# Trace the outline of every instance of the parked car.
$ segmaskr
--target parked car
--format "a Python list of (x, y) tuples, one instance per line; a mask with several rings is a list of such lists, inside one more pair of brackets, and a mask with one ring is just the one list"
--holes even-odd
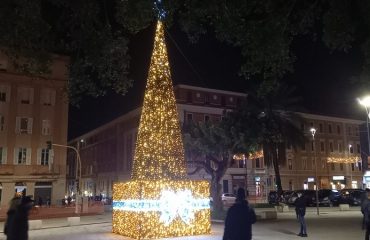
[(281, 198), (281, 202), (286, 203), (284, 204), (288, 204), (288, 202), (290, 195), (294, 192), (290, 190), (285, 190), (287, 191), (283, 191)]
[(288, 199), (287, 204), (292, 205), (296, 204), (295, 203), (295, 201), (298, 197), (298, 193), (301, 193), (306, 199), (307, 206), (314, 206), (315, 204), (315, 190), (296, 190), (292, 192)]
[(366, 192), (365, 190), (359, 189), (343, 189), (342, 191), (341, 189), (341, 194), (340, 203), (343, 204), (348, 204), (352, 206), (357, 206), (361, 205), (361, 201), (363, 194), (367, 193)]
[[(318, 193), (319, 197), (319, 204), (332, 207), (330, 206), (335, 206), (339, 205), (341, 197), (341, 195), (339, 191), (331, 189), (320, 189)], [(316, 200), (316, 197), (315, 198)]]
[(278, 204), (279, 202), (278, 195), (277, 191), (270, 191), (268, 197), (268, 203), (271, 204)]
[(235, 203), (236, 197), (234, 194), (230, 193), (223, 193), (221, 197), (221, 199), (224, 205), (226, 205), (224, 204), (230, 205)]

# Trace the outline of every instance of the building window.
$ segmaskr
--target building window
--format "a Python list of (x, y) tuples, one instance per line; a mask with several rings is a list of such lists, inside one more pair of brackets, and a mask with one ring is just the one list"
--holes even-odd
[(333, 145), (333, 143), (331, 141), (329, 144), (330, 152), (334, 152)]
[(324, 142), (320, 142), (320, 148), (321, 152), (324, 152), (325, 150), (325, 143)]
[(359, 136), (359, 128), (357, 126), (355, 129), (355, 136)]
[(334, 171), (335, 169), (335, 165), (336, 164), (332, 163), (329, 165), (331, 166), (331, 170)]
[(5, 129), (5, 117), (1, 115), (0, 116), (0, 131), (4, 131)]
[(361, 151), (360, 144), (356, 144), (357, 153), (359, 153), (360, 155)]
[(196, 97), (199, 98), (201, 97), (199, 96), (201, 96), (199, 92), (197, 94), (196, 92)]
[(351, 154), (354, 153), (354, 147), (351, 145), (349, 145), (349, 151)]
[(217, 98), (217, 95), (213, 95), (213, 100), (217, 100), (218, 96)]
[(341, 129), (339, 125), (337, 125), (337, 134), (341, 134)]
[(192, 101), (192, 93), (193, 92), (189, 91), (187, 93), (187, 102), (191, 103)]
[(18, 117), (16, 119), (16, 133), (27, 134), (32, 134), (32, 124), (33, 122), (32, 118)]
[(0, 165), (2, 164), (6, 164), (7, 156), (6, 158), (7, 151), (5, 147), (0, 147)]
[(22, 88), (18, 88), (18, 99), (19, 103), (24, 104), (33, 104), (33, 88), (32, 88), (20, 87)]
[(51, 127), (50, 120), (42, 120), (42, 130), (41, 128), (42, 135), (50, 135), (50, 129)]
[(17, 153), (16, 164), (23, 165), (25, 165), (27, 162), (27, 148), (22, 148), (22, 147), (17, 149)]
[(187, 115), (187, 122), (192, 122), (193, 120), (193, 114), (189, 113), (187, 113), (186, 117)]
[(10, 91), (8, 90), (10, 90), (9, 86), (5, 86), (4, 85), (0, 86), (0, 102), (9, 102), (9, 97)]
[(338, 152), (342, 152), (342, 143), (338, 143)]
[(308, 159), (304, 158), (302, 160), (302, 166), (303, 170), (306, 170), (307, 168), (307, 160)]
[(360, 162), (358, 162), (358, 170), (361, 171), (362, 171), (362, 163)]
[(313, 126), (314, 128), (314, 126), (313, 122), (310, 122), (311, 129)]
[(332, 125), (330, 123), (328, 126), (328, 132), (331, 133), (332, 133)]
[(255, 167), (258, 168), (262, 168), (262, 166), (261, 162), (259, 158), (256, 158), (255, 161)]
[(314, 142), (311, 142), (311, 151), (314, 151)]
[(351, 127), (348, 127), (348, 135), (352, 135), (352, 131)]
[(319, 127), (319, 132), (322, 133), (323, 133), (323, 126), (320, 122)]
[(351, 163), (351, 170), (354, 171), (355, 169), (355, 164), (353, 163)]
[(49, 89), (43, 89), (41, 90), (41, 94), (40, 101), (41, 105), (48, 106), (54, 106), (55, 104), (55, 97), (56, 93), (55, 90)]
[(292, 170), (292, 159), (288, 159), (288, 169), (291, 170)]
[(316, 163), (315, 158), (312, 158), (312, 167), (315, 168), (316, 167)]
[(209, 104), (210, 103), (210, 99), (209, 94), (205, 94), (204, 101), (205, 104)]
[(235, 101), (234, 100), (233, 97), (230, 97), (229, 100), (231, 102)]
[(49, 161), (50, 155), (49, 149), (42, 149), (41, 151), (41, 155), (40, 164), (43, 165), (49, 165)]
[(305, 124), (303, 123), (301, 123), (301, 131), (304, 132), (305, 132)]
[(209, 115), (205, 115), (204, 117), (204, 121), (207, 122), (210, 120), (210, 116)]
[(340, 163), (340, 170), (343, 171), (344, 169), (344, 164), (342, 163)]

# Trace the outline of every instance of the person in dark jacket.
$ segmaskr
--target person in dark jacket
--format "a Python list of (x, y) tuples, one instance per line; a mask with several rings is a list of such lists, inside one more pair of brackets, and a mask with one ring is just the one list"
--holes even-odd
[(253, 208), (249, 207), (248, 203), (245, 199), (245, 192), (243, 188), (239, 188), (237, 191), (236, 203), (228, 210), (225, 222), (225, 226), (223, 240), (252, 240), (252, 226), (256, 221), (256, 215)]
[(21, 201), (21, 198), (19, 197), (15, 197), (13, 198), (12, 198), (9, 204), (9, 208), (7, 212), (7, 217), (6, 221), (4, 225), (4, 229), (3, 231), (5, 235), (9, 235), (8, 234), (9, 225), (13, 224), (14, 220), (14, 218), (17, 208)]
[(296, 235), (303, 237), (307, 237), (306, 225), (305, 221), (306, 205), (307, 204), (306, 199), (301, 193), (298, 193), (298, 197), (295, 201), (295, 209), (298, 220), (300, 224), (300, 232)]
[(28, 240), (28, 219), (29, 211), (31, 210), (34, 201), (28, 196), (21, 198), (19, 206), (18, 204), (9, 222), (7, 221), (6, 231), (7, 239), (8, 240)]

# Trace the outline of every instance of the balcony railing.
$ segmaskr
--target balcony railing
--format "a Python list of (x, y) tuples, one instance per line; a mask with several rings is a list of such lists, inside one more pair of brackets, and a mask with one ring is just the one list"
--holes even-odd
[(36, 165), (20, 165), (4, 164), (6, 165), (1, 165), (0, 170), (0, 175), (49, 175), (60, 174), (60, 166), (55, 164), (53, 164), (49, 167), (50, 166)]

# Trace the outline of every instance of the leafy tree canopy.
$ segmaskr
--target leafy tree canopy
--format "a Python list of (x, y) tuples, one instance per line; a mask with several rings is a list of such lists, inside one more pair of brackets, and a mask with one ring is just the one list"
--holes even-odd
[[(106, 94), (108, 89), (124, 94), (132, 84), (132, 80), (128, 77), (129, 66), (128, 45), (130, 37), (152, 23), (156, 15), (153, 0), (31, 0), (3, 0), (0, 9), (0, 45), (3, 51), (9, 55), (15, 64), (21, 57), (27, 59), (26, 63), (15, 65), (19, 70), (31, 74), (42, 74), (47, 72), (51, 53), (65, 54), (71, 56), (69, 94), (72, 103), (76, 103), (82, 95), (100, 96)], [(311, 36), (313, 40), (322, 40), (330, 50), (349, 51), (354, 45), (361, 46), (363, 54), (363, 73), (360, 79), (367, 84), (370, 70), (370, 38), (369, 34), (370, 24), (370, 2), (362, 0), (260, 0), (162, 0), (163, 6), (167, 13), (166, 20), (169, 26), (176, 21), (188, 35), (191, 41), (196, 41), (207, 32), (213, 33), (219, 40), (239, 48), (243, 59), (241, 74), (247, 78), (254, 75), (261, 79), (277, 79), (293, 69), (295, 57), (291, 50), (291, 44), (295, 37), (302, 34)]]

